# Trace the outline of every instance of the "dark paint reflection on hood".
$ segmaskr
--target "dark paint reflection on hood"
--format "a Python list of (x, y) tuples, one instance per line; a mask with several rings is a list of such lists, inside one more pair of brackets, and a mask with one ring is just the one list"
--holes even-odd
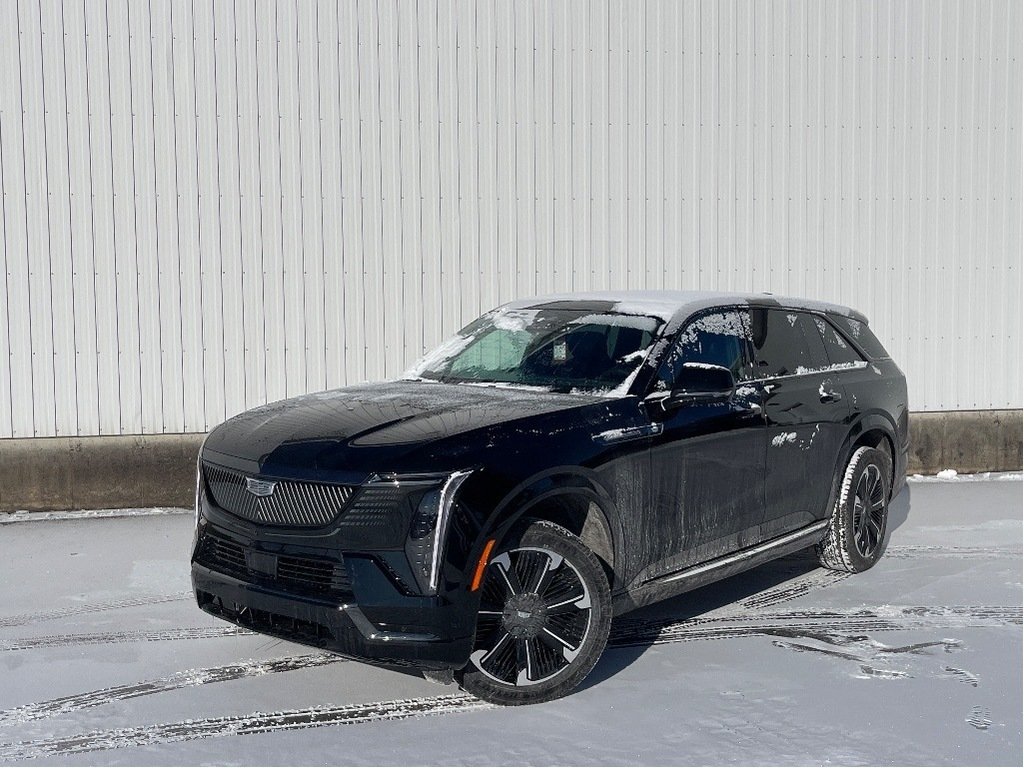
[(599, 396), (559, 394), (502, 387), (452, 385), (419, 381), (394, 381), (385, 383), (358, 385), (297, 397), (261, 406), (230, 419), (212, 431), (204, 448), (228, 456), (260, 462), (287, 458), (281, 452), (301, 453), (303, 462), (312, 458), (319, 469), (356, 467), (336, 454), (344, 447), (349, 454), (360, 453), (357, 449), (410, 449), (492, 425), (607, 401)]

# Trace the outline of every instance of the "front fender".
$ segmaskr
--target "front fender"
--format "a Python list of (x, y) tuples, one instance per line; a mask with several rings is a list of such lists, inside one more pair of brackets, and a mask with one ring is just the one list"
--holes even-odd
[[(492, 510), (480, 519), (478, 532), (468, 553), (464, 575), (466, 582), (470, 581), (488, 540), (493, 539), (501, 540), (536, 506), (557, 496), (570, 495), (585, 499), (600, 511), (616, 560), (622, 551), (623, 533), (620, 518), (610, 494), (601, 482), (596, 472), (580, 466), (558, 466), (541, 471), (511, 486), (503, 487), (490, 483), (481, 483), (472, 493), (472, 502), (477, 509), (488, 509)], [(490, 498), (481, 493), (481, 487), (489, 488)], [(613, 568), (618, 572), (617, 563), (613, 563)]]

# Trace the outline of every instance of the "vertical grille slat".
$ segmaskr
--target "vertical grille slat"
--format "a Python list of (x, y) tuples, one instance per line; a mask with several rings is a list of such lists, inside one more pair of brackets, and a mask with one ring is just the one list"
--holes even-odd
[(295, 489), (299, 498), (299, 502), (298, 506), (308, 525), (316, 525), (318, 521), (315, 518), (315, 509), (313, 500), (309, 497), (311, 496), (308, 487), (300, 486)]
[(303, 520), (304, 524), (311, 525), (316, 523), (310, 517), (310, 501), (306, 487), (298, 486), (295, 490), (299, 498), (297, 500), (297, 511), (299, 515)]
[(330, 523), (341, 513), (353, 496), (354, 488), (350, 486), (282, 480), (276, 482), (273, 493), (268, 496), (257, 496), (246, 489), (246, 480), (249, 475), (203, 461), (203, 472), (206, 484), (215, 504), (230, 513), (251, 521), (265, 524), (298, 527), (322, 527)]

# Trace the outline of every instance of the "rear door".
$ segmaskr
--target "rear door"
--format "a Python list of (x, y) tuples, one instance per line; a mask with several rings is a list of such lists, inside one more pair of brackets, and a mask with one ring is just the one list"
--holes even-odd
[(763, 538), (769, 538), (799, 528), (823, 517), (831, 489), (837, 453), (846, 434), (850, 410), (846, 394), (836, 372), (831, 370), (823, 341), (812, 314), (793, 310), (755, 307), (750, 311), (755, 362), (755, 382), (762, 393), (765, 419), (765, 506)]

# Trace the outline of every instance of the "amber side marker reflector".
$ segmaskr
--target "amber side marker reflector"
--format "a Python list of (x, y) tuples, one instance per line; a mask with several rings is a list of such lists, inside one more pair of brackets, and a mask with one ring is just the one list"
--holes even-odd
[(471, 584), (470, 591), (477, 591), (482, 581), (483, 574), (491, 552), (496, 540), (492, 539), (487, 541), (475, 571), (474, 577)]

